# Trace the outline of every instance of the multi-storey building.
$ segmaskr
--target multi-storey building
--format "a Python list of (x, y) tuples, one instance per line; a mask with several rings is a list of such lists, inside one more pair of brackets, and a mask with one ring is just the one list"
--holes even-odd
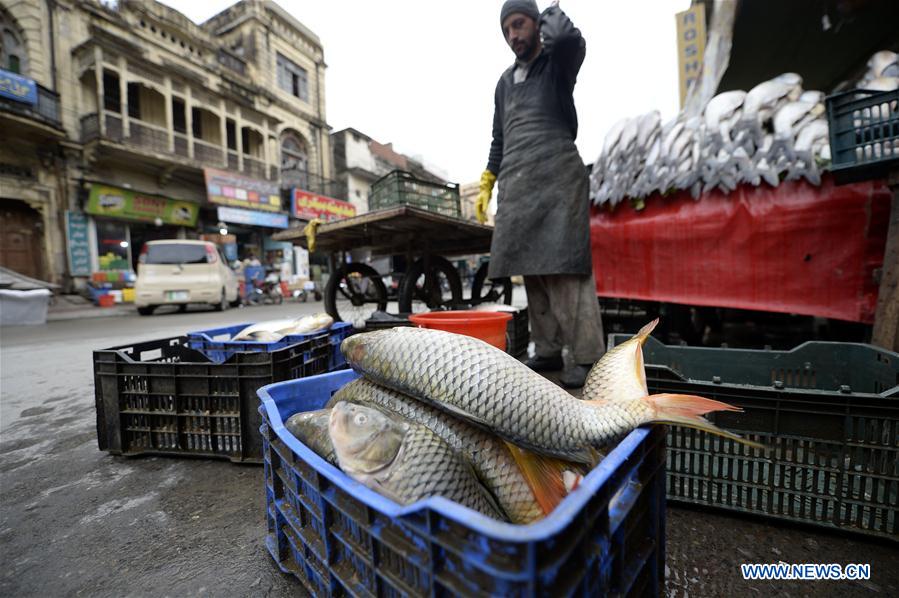
[(381, 144), (362, 132), (352, 128), (347, 128), (331, 134), (331, 144), (334, 154), (333, 165), (334, 177), (346, 192), (346, 198), (355, 206), (357, 214), (369, 211), (368, 198), (370, 193), (371, 185), (383, 176), (394, 170), (403, 170), (412, 173), (416, 178), (439, 183), (446, 183), (443, 178), (431, 172), (418, 161), (395, 151), (391, 143)]
[[(261, 258), (266, 249), (286, 249), (267, 238), (273, 229), (288, 226), (289, 190), (293, 187), (333, 195), (329, 130), (325, 117), (323, 49), (317, 36), (270, 0), (242, 0), (199, 26), (172, 9), (151, 0), (102, 3), (95, 0), (19, 1), (1, 0), (5, 71), (16, 70), (5, 31), (13, 31), (18, 70), (37, 87), (37, 103), (0, 99), (0, 124), (15, 124), (15, 143), (28, 145), (20, 148), (4, 144), (0, 157), (3, 209), (14, 206), (20, 218), (35, 218), (27, 209), (41, 212), (45, 252), (43, 276), (58, 281), (106, 268), (126, 269), (135, 265), (142, 242), (157, 238), (189, 238), (226, 233), (232, 256), (251, 251)], [(21, 181), (8, 193), (7, 179)]]

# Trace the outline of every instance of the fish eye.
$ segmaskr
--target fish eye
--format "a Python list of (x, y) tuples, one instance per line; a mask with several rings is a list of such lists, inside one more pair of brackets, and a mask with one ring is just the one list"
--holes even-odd
[(357, 413), (354, 418), (354, 421), (355, 425), (360, 426), (364, 425), (366, 423), (368, 419), (366, 415), (362, 413)]

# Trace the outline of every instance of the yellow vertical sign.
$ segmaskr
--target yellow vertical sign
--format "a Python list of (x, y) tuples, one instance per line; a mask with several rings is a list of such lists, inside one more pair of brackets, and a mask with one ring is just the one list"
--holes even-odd
[(698, 80), (701, 70), (706, 41), (705, 8), (703, 4), (697, 3), (687, 10), (676, 14), (676, 20), (679, 72), (680, 94), (680, 106), (683, 107), (687, 93), (691, 85)]

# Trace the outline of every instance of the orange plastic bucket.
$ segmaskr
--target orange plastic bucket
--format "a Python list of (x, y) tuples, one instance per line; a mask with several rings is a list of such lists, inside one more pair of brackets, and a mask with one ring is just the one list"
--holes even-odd
[(410, 315), (409, 319), (419, 327), (446, 331), (478, 338), (504, 351), (506, 347), (506, 338), (507, 322), (512, 319), (512, 314), (503, 312), (484, 312), (461, 310), (457, 311), (434, 312)]
[(99, 307), (110, 307), (114, 306), (115, 300), (114, 296), (109, 294), (105, 294), (98, 297), (98, 303)]

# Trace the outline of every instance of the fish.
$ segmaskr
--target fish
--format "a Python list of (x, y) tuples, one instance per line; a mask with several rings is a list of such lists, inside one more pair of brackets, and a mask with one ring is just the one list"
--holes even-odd
[(497, 520), (504, 520), (503, 516), (487, 492), (479, 482), (471, 466), (453, 449), (425, 426), (408, 421), (394, 414), (389, 415), (372, 407), (339, 401), (332, 406), (329, 421), (329, 433), (340, 468), (350, 477), (401, 505), (407, 505), (432, 496), (441, 496)]
[(742, 107), (744, 101), (746, 96), (746, 92), (742, 90), (734, 90), (715, 95), (706, 105), (704, 111), (704, 119), (707, 130), (712, 131), (719, 131), (724, 140), (729, 140), (730, 136), (729, 129), (726, 125), (726, 119)]
[(263, 342), (271, 342), (278, 341), (284, 338), (284, 335), (279, 333), (266, 330), (258, 330), (247, 334), (244, 338), (244, 340), (249, 340)]
[(333, 318), (324, 312), (293, 319), (282, 319), (265, 321), (248, 326), (236, 334), (231, 340), (279, 340), (284, 336), (294, 334), (308, 334), (329, 328), (333, 323)]
[(337, 466), (337, 459), (329, 434), (330, 408), (320, 409), (320, 410), (296, 413), (285, 422), (285, 428), (296, 438), (324, 459), (332, 464)]
[(872, 79), (884, 76), (888, 72), (892, 73), (899, 62), (899, 55), (893, 51), (887, 50), (881, 50), (873, 54), (866, 65), (868, 70), (865, 78)]
[(591, 369), (586, 378), (581, 397), (599, 401), (624, 402), (641, 398), (649, 394), (645, 373), (645, 368), (642, 348), (659, 322), (658, 317), (644, 326), (628, 340), (607, 351)]
[(232, 337), (233, 341), (253, 339), (253, 335), (259, 333), (272, 333), (284, 335), (284, 331), (290, 329), (295, 323), (296, 319), (279, 319), (260, 322), (249, 326), (243, 329)]
[(408, 395), (493, 432), (521, 448), (579, 463), (592, 463), (595, 459), (595, 450), (617, 440), (642, 424), (653, 423), (689, 422), (692, 426), (731, 438), (736, 436), (715, 426), (698, 416), (711, 411), (739, 411), (735, 407), (713, 400), (687, 395), (662, 394), (625, 402), (581, 401), (504, 352), (479, 339), (432, 329), (394, 328), (351, 336), (342, 342), (341, 349), (349, 365), (377, 383)]
[[(333, 395), (328, 406), (342, 401), (373, 406), (398, 415), (428, 428), (471, 463), (479, 479), (495, 498), (499, 506), (512, 523), (527, 524), (539, 520), (551, 512), (565, 496), (564, 475), (566, 471), (576, 475), (584, 472), (574, 464), (534, 462), (534, 458), (516, 453), (502, 440), (496, 436), (415, 399), (378, 385), (364, 378), (359, 378), (344, 386)], [(520, 468), (520, 464), (516, 457), (522, 457), (525, 473)]]
[(311, 315), (305, 316), (296, 320), (295, 324), (289, 332), (293, 334), (303, 334), (315, 332), (322, 330), (328, 329), (333, 325), (334, 321), (332, 317), (326, 313), (322, 312)]

